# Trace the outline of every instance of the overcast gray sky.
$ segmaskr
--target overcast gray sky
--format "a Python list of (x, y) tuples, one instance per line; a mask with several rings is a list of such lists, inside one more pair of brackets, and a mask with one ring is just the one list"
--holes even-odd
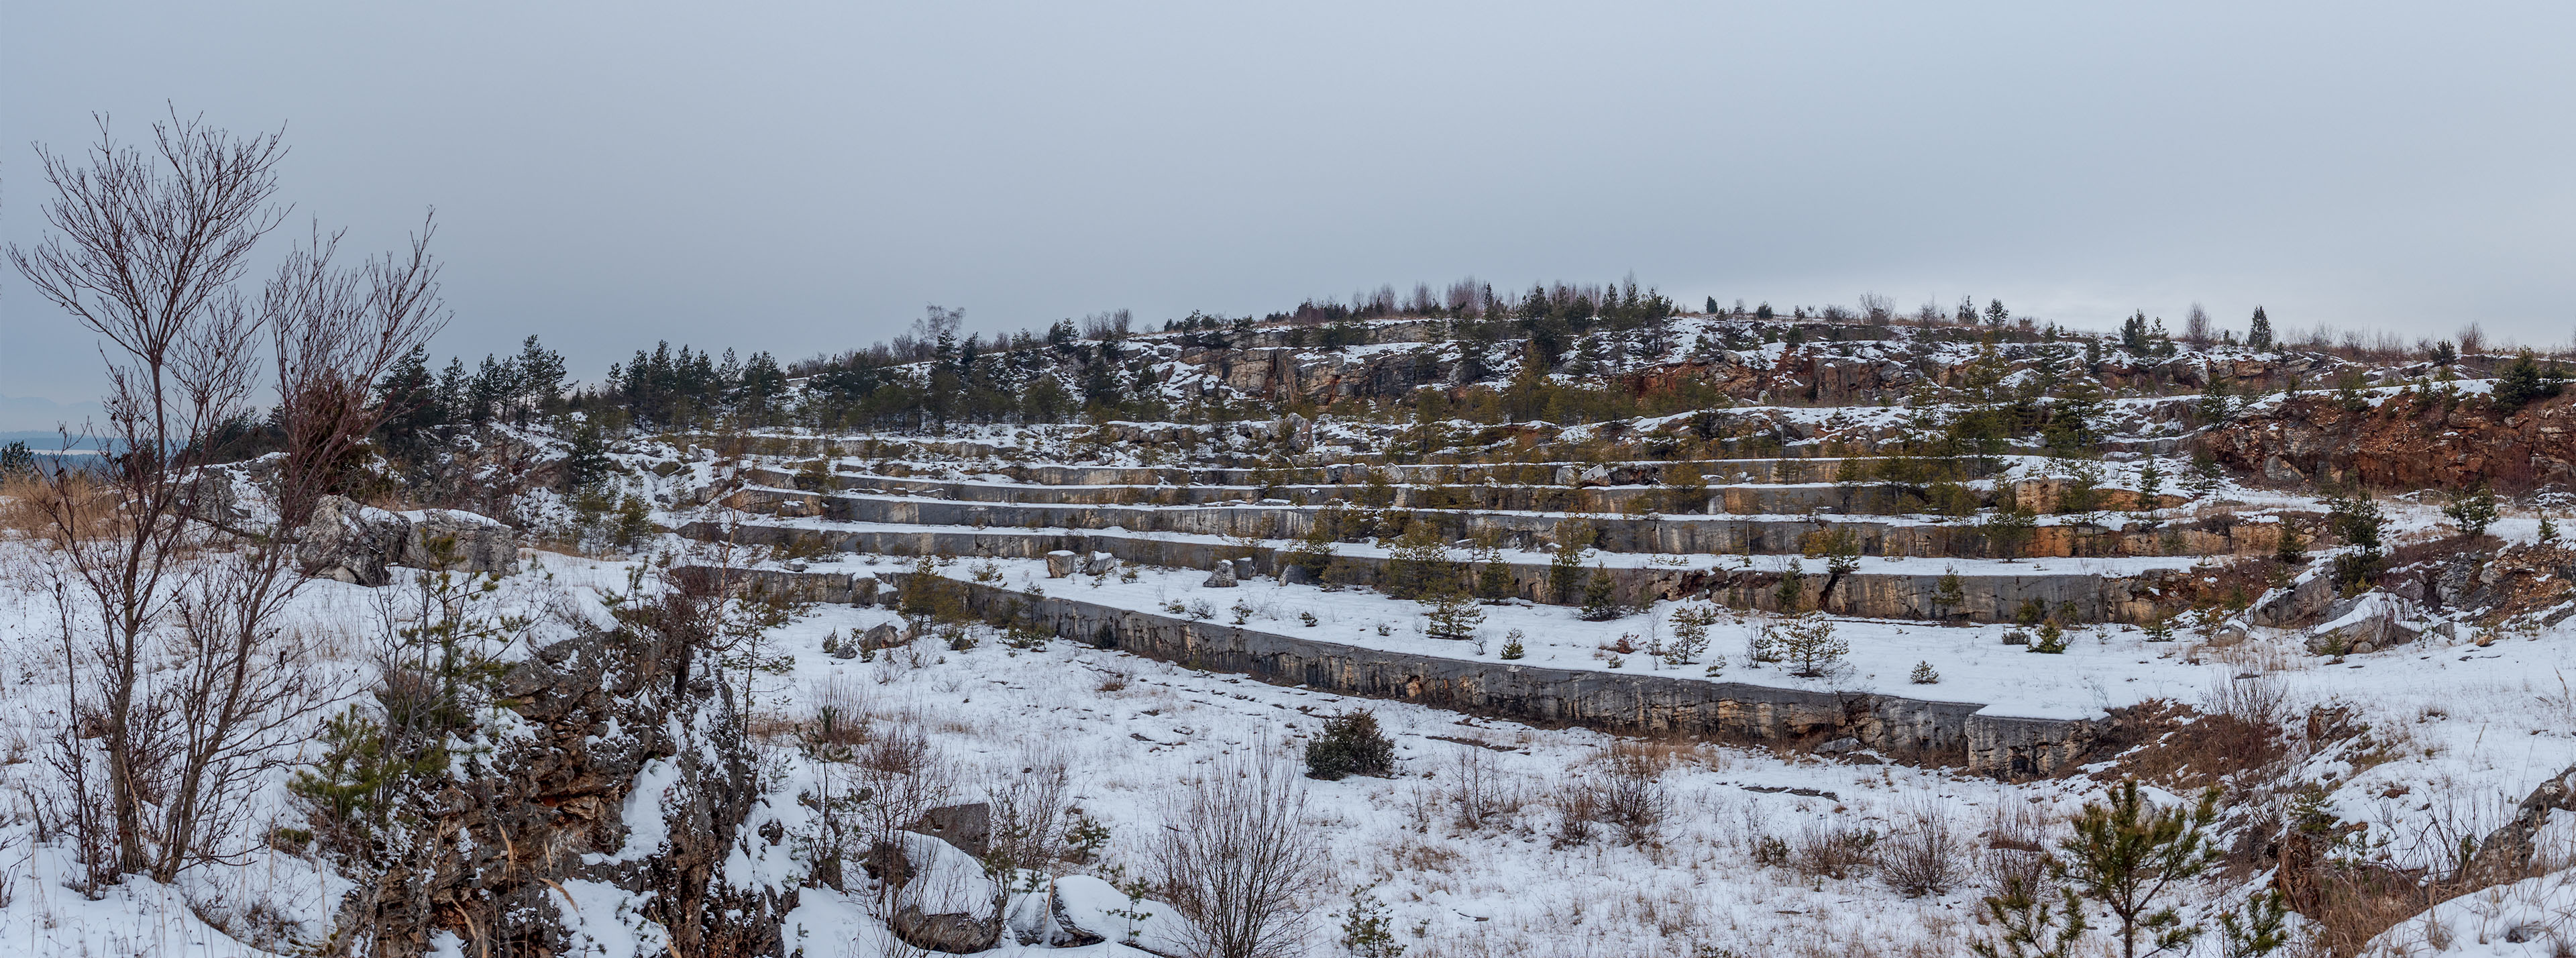
[[(2108, 326), (2133, 307), (2176, 320), (2196, 300), (2233, 327), (2260, 302), (2280, 324), (2382, 325), (2420, 336), (2473, 321), (2528, 342), (2565, 342), (2576, 327), (2575, 4), (1365, 4), (1339, 5), (403, 3), (152, 4), (0, 0), (0, 240), (30, 241), (44, 195), (29, 142), (77, 147), (101, 110), (132, 136), (169, 102), (237, 129), (289, 127), (283, 195), (368, 248), (385, 247), (435, 204), (455, 321), (434, 348), (479, 357), (535, 332), (564, 351), (584, 380), (654, 339), (799, 357), (885, 337), (934, 302), (966, 309), (970, 329), (1011, 329), (1116, 306), (1155, 322), (1196, 309), (1242, 314), (1372, 287), (1474, 275), (1502, 286), (1635, 275), (1682, 297), (1820, 304), (1878, 291), (1906, 305), (1972, 294), (2065, 322)], [(12, 274), (0, 275), (0, 396), (75, 402), (96, 393), (92, 345)], [(30, 404), (0, 401), (0, 429), (21, 427)]]

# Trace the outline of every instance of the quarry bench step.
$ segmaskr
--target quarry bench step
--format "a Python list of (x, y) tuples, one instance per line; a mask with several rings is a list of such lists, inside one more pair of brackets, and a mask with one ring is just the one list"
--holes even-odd
[[(2003, 557), (1996, 540), (1978, 526), (1930, 519), (1825, 513), (1810, 515), (1569, 515), (1565, 513), (1406, 509), (1404, 523), (1431, 523), (1442, 542), (1493, 541), (1498, 547), (1527, 550), (1553, 543), (1564, 520), (1576, 519), (1595, 533), (1589, 547), (1613, 553), (1823, 554), (1831, 536), (1849, 534), (1849, 547), (1869, 556)], [(785, 517), (934, 526), (1101, 529), (1283, 539), (1307, 536), (1325, 507), (1231, 502), (1184, 505), (1001, 503), (887, 494), (821, 493), (752, 486), (736, 500), (746, 510)], [(2150, 529), (2089, 524), (2053, 516), (2031, 530), (2017, 548), (2024, 557), (2095, 557), (2238, 554), (2267, 552), (2277, 544), (2269, 525), (2183, 522)], [(1394, 535), (1389, 528), (1344, 529), (1343, 535)], [(1346, 513), (1346, 521), (1360, 521), (1364, 516)]]
[[(1774, 612), (1784, 607), (1781, 585), (1793, 562), (1799, 569), (1798, 607), (1872, 618), (1998, 622), (2043, 616), (2068, 624), (2154, 621), (2174, 611), (2175, 586), (2192, 572), (2193, 558), (2029, 560), (2011, 563), (1990, 560), (1870, 559), (1856, 572), (1835, 577), (1821, 561), (1785, 556), (1649, 557), (1598, 555), (1598, 570), (1610, 580), (1617, 601), (1636, 606), (1659, 600), (1695, 598)], [(1050, 552), (1107, 553), (1128, 564), (1207, 570), (1220, 561), (1249, 557), (1260, 575), (1276, 576), (1293, 563), (1295, 542), (1107, 530), (975, 528), (809, 520), (797, 522), (691, 523), (678, 531), (691, 539), (767, 546), (792, 554), (848, 553), (905, 556), (1041, 558)], [(1321, 585), (1386, 587), (1413, 573), (1381, 547), (1344, 543), (1320, 573)], [(1537, 603), (1576, 604), (1594, 568), (1582, 568), (1574, 592), (1563, 596), (1544, 553), (1505, 552), (1501, 571), (1510, 581), (1503, 594)], [(1469, 577), (1488, 575), (1489, 566), (1453, 550), (1458, 567)], [(1943, 580), (1955, 574), (1956, 603), (1943, 596)], [(1319, 577), (1300, 567), (1289, 581)]]

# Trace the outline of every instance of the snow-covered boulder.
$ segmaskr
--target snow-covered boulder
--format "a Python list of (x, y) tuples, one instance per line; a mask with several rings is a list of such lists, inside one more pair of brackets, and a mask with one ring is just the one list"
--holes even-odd
[(1088, 875), (1069, 875), (1055, 879), (1049, 887), (1052, 925), (1065, 937), (1058, 942), (1075, 945), (1089, 939), (1170, 951), (1178, 938), (1182, 920), (1171, 905), (1150, 899), (1132, 898), (1107, 881)]
[(391, 582), (390, 567), (398, 563), (411, 535), (411, 522), (400, 514), (360, 504), (343, 496), (322, 496), (302, 532), (296, 556), (308, 575), (369, 586), (382, 586)]
[(996, 886), (975, 858), (937, 837), (911, 832), (896, 832), (873, 847), (864, 866), (871, 877), (889, 886), (893, 912), (887, 925), (897, 938), (915, 947), (950, 953), (970, 953), (990, 949), (1000, 941), (1003, 923), (997, 911)]
[(2308, 632), (2307, 644), (2310, 651), (2321, 654), (2366, 653), (2416, 639), (2417, 633), (2402, 623), (2404, 612), (2402, 600), (2383, 592), (2371, 592), (2333, 605), (2326, 610), (2329, 619)]
[(1203, 581), (1202, 586), (1212, 588), (1232, 588), (1238, 585), (1235, 566), (1231, 561), (1220, 561), (1215, 564), (1209, 577)]
[(1045, 554), (1047, 573), (1050, 578), (1064, 578), (1073, 574), (1076, 568), (1077, 554), (1069, 550), (1054, 550)]

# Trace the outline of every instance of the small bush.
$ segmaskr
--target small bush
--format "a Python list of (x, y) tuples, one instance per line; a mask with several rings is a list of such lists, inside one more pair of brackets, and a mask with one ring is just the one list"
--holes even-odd
[(1557, 826), (1551, 840), (1556, 847), (1580, 846), (1593, 838), (1600, 815), (1598, 797), (1591, 784), (1579, 778), (1570, 778), (1547, 797), (1547, 803), (1557, 814)]
[(1919, 661), (1909, 675), (1909, 681), (1913, 684), (1937, 684), (1940, 680), (1939, 674), (1928, 661)]
[(1643, 745), (1623, 743), (1614, 745), (1602, 757), (1603, 773), (1596, 794), (1601, 820), (1620, 829), (1622, 839), (1635, 846), (1653, 842), (1673, 803), (1668, 789), (1661, 780), (1668, 763), (1668, 755)]
[(1881, 851), (1882, 878), (1895, 890), (1907, 897), (1945, 894), (1960, 881), (1962, 874), (1955, 831), (1947, 809), (1937, 804), (1927, 804), (1906, 813), (1906, 828), (1891, 835)]
[(1372, 713), (1365, 710), (1354, 710), (1325, 719), (1323, 733), (1306, 746), (1305, 759), (1310, 777), (1326, 780), (1336, 780), (1353, 775), (1386, 776), (1392, 772), (1393, 744), (1381, 733)]
[(1879, 836), (1874, 830), (1855, 828), (1838, 824), (1813, 823), (1800, 831), (1791, 848), (1791, 859), (1799, 872), (1810, 877), (1842, 879), (1866, 872), (1876, 864)]

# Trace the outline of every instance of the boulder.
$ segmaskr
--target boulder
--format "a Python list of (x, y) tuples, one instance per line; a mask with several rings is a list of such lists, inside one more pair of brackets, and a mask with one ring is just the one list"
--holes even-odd
[(1181, 929), (1179, 916), (1173, 906), (1149, 899), (1135, 901), (1108, 881), (1088, 875), (1069, 875), (1055, 879), (1048, 890), (1052, 924), (1070, 939), (1051, 942), (1060, 946), (1086, 943), (1082, 939), (1116, 942), (1126, 945), (1156, 947), (1158, 952), (1167, 951)]
[(1248, 581), (1257, 577), (1257, 572), (1255, 560), (1249, 557), (1232, 559), (1236, 581)]
[(910, 831), (939, 838), (961, 851), (979, 859), (988, 853), (991, 823), (990, 806), (986, 803), (967, 803), (931, 808), (909, 827)]
[(1118, 570), (1121, 561), (1113, 554), (1106, 552), (1091, 552), (1082, 563), (1082, 573), (1090, 575), (1105, 575)]
[(298, 561), (307, 574), (368, 586), (381, 586), (391, 583), (390, 567), (398, 563), (411, 535), (411, 522), (399, 514), (361, 504), (340, 495), (322, 496), (302, 533), (297, 552)]
[(2336, 591), (2332, 578), (2322, 566), (2284, 588), (2270, 590), (2256, 599), (2248, 613), (2248, 619), (2254, 626), (2283, 627), (2310, 620), (2323, 613), (2336, 597)]
[(1202, 583), (1203, 587), (1218, 588), (1232, 588), (1238, 585), (1234, 563), (1226, 561), (1218, 561), (1209, 577)]
[(900, 831), (872, 846), (863, 864), (868, 874), (889, 888), (892, 912), (887, 923), (894, 936), (910, 946), (948, 953), (971, 953), (991, 949), (1002, 939), (1002, 916), (995, 913), (994, 887), (976, 858), (932, 836)]
[(1054, 550), (1045, 554), (1045, 559), (1048, 578), (1065, 578), (1076, 572), (1077, 554), (1068, 550)]
[(411, 525), (399, 564), (418, 568), (454, 570), (471, 574), (492, 573), (510, 576), (518, 571), (516, 552), (518, 546), (515, 530), (502, 522), (477, 514), (458, 510), (432, 509), (402, 513)]
[(2386, 593), (2374, 592), (2334, 604), (2328, 611), (2328, 620), (2310, 631), (2305, 644), (2315, 654), (2365, 653), (2415, 640), (2417, 632), (2401, 622), (2402, 610), (2400, 601)]
[(905, 640), (895, 625), (891, 623), (881, 623), (854, 639), (850, 644), (862, 650), (873, 650), (891, 647), (902, 644)]

